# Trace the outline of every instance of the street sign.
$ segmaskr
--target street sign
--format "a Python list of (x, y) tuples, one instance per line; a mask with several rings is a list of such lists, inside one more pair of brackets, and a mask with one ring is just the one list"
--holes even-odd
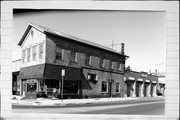
[(65, 69), (62, 69), (61, 75), (64, 76), (65, 76)]

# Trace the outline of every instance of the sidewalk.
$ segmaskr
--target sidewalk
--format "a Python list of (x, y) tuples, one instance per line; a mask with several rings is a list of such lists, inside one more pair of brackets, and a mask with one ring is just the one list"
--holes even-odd
[(65, 100), (57, 99), (53, 100), (49, 98), (45, 98), (31, 99), (18, 100), (14, 99), (12, 100), (12, 104), (15, 105), (23, 105), (40, 106), (61, 106), (73, 104), (91, 104), (106, 103), (110, 103), (117, 102), (121, 103), (126, 102), (145, 101), (152, 100), (162, 100), (165, 98), (161, 96), (156, 96), (158, 97), (135, 97), (119, 98), (99, 98), (83, 99), (63, 99)]

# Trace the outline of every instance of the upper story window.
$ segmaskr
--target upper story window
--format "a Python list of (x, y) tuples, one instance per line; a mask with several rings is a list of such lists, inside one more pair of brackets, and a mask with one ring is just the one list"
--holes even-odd
[(103, 59), (101, 57), (99, 65), (101, 67), (99, 68), (103, 68)]
[(37, 45), (36, 45), (32, 47), (32, 57), (33, 61), (37, 60)]
[(43, 58), (44, 48), (43, 50), (44, 43), (40, 43), (39, 46), (39, 59), (42, 59)]
[(85, 65), (90, 66), (91, 61), (90, 57), (91, 56), (87, 54), (86, 57), (85, 61)]
[(103, 61), (103, 68), (109, 69), (109, 60), (105, 59)]
[(111, 64), (111, 69), (115, 69), (115, 66), (113, 61)]
[(27, 62), (30, 62), (31, 56), (31, 49), (29, 48), (27, 48)]
[(56, 59), (59, 60), (63, 60), (63, 52), (64, 50), (60, 48), (56, 47)]
[(117, 69), (117, 62), (112, 62), (111, 66), (111, 70), (112, 68), (113, 70)]
[(26, 54), (26, 50), (24, 50), (26, 49), (22, 50), (22, 62), (24, 63), (25, 62)]
[(97, 83), (98, 79), (98, 75), (96, 74), (94, 74), (88, 73), (87, 79), (93, 82), (93, 83)]
[(123, 72), (124, 70), (124, 64), (120, 63), (118, 69), (118, 70)]
[(103, 93), (107, 93), (108, 91), (108, 82), (106, 81), (102, 81), (102, 89), (101, 89)]
[(116, 83), (116, 92), (119, 93), (120, 91), (120, 83)]
[(71, 51), (70, 61), (73, 62), (77, 63), (77, 53), (73, 51)]

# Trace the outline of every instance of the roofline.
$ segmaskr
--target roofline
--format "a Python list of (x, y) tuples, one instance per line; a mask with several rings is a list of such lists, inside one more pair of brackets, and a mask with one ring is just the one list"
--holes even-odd
[(159, 79), (159, 76), (150, 74), (146, 72), (141, 71), (143, 72), (134, 71), (130, 71), (128, 72), (138, 73), (142, 74), (145, 73), (149, 76), (151, 76), (158, 77)]
[[(29, 23), (29, 24), (26, 29), (26, 30), (23, 35), (18, 44), (20, 47), (24, 41), (24, 40), (27, 35), (29, 31), (32, 27), (43, 33), (47, 35), (47, 34), (52, 35), (54, 35), (58, 37), (62, 37), (72, 40), (74, 40), (74, 42), (82, 43), (88, 45), (104, 50), (114, 53), (119, 55), (124, 56), (127, 58), (128, 58), (130, 57), (124, 54), (122, 54), (117, 51), (117, 52), (114, 50), (105, 46), (101, 45), (98, 44), (90, 41), (89, 42), (88, 40), (89, 44), (85, 42), (85, 40), (71, 35), (67, 34), (63, 36), (63, 35), (56, 34), (42, 29), (41, 30), (40, 26), (36, 26), (35, 24), (31, 23)], [(81, 40), (83, 41), (80, 41)]]
[(23, 35), (18, 43), (19, 46), (21, 46), (24, 41), (25, 38), (29, 31), (32, 27), (43, 33), (45, 33), (43, 32), (45, 31), (40, 28), (36, 26), (32, 23), (29, 23), (27, 26), (27, 27), (24, 33), (23, 34)]
[[(84, 42), (76, 41), (78, 40), (74, 41), (75, 40), (69, 37), (64, 36), (60, 36), (56, 34), (51, 33), (47, 31), (45, 31), (43, 32), (47, 35), (54, 35), (56, 37), (61, 37), (69, 39), (73, 41), (74, 42), (76, 42), (88, 45), (94, 47), (104, 50), (114, 53), (119, 55), (124, 56), (128, 58), (129, 58), (129, 56), (122, 54), (119, 53), (115, 51), (106, 49), (107, 48), (102, 48), (105, 46), (100, 47), (101, 45), (99, 47), (94, 45), (89, 44)], [(95, 44), (97, 43), (92, 43)], [(73, 35), (73, 37), (74, 37), (74, 36)], [(78, 39), (79, 39), (79, 38), (78, 37)]]

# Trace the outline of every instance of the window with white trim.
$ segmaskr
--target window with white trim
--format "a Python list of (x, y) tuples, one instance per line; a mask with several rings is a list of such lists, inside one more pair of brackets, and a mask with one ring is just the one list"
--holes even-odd
[(107, 93), (108, 91), (108, 82), (106, 81), (102, 81), (102, 87), (101, 88), (103, 89), (101, 89), (103, 93)]
[(116, 83), (116, 92), (119, 93), (120, 93), (120, 83)]
[(24, 63), (25, 62), (26, 54), (26, 50), (24, 50), (26, 49), (22, 50), (22, 62)]
[(32, 53), (33, 61), (37, 60), (37, 45), (36, 45), (32, 47)]
[(40, 43), (39, 46), (39, 59), (43, 59), (43, 55), (44, 51), (43, 46), (44, 48), (44, 43)]
[(30, 50), (32, 49), (28, 48), (27, 49), (27, 62), (30, 62), (31, 55), (31, 51)]

